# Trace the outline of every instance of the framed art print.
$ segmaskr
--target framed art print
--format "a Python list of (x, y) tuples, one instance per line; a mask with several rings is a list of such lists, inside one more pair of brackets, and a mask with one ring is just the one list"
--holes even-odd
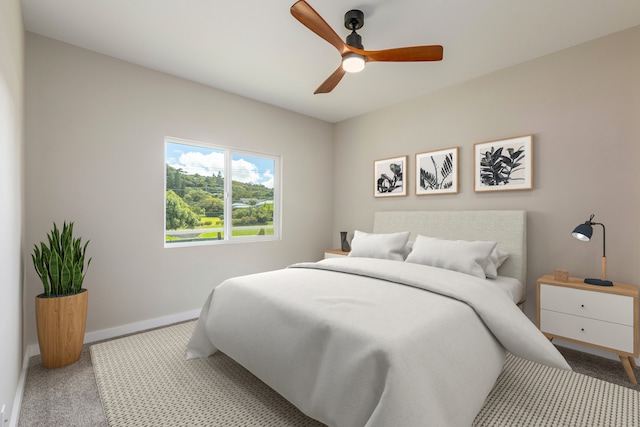
[(407, 196), (407, 188), (405, 179), (408, 155), (398, 157), (374, 161), (374, 197)]
[(474, 192), (480, 192), (515, 190), (528, 190), (533, 188), (533, 135), (527, 135), (513, 138), (474, 144), (475, 157)]
[(458, 147), (454, 147), (435, 151), (416, 154), (416, 195), (446, 194), (458, 192)]

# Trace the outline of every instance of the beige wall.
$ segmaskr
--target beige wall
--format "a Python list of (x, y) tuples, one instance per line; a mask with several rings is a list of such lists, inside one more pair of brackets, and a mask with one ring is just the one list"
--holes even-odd
[[(640, 26), (629, 30), (510, 68), (407, 102), (340, 123), (335, 128), (334, 145), (335, 177), (334, 236), (338, 230), (371, 229), (374, 211), (381, 210), (523, 209), (528, 211), (528, 298), (525, 311), (534, 319), (536, 278), (557, 268), (566, 269), (573, 275), (599, 277), (602, 252), (602, 228), (596, 227), (592, 242), (584, 243), (572, 238), (570, 232), (578, 223), (586, 221), (592, 212), (607, 228), (608, 277), (621, 282), (640, 283), (640, 201), (638, 186), (640, 180)], [(534, 189), (530, 191), (479, 193), (473, 191), (473, 143), (534, 133)], [(460, 146), (460, 193), (455, 195), (415, 196), (415, 153)], [(373, 197), (373, 160), (409, 154), (409, 197), (377, 199)]]
[(0, 198), (0, 222), (3, 228), (0, 241), (0, 408), (5, 404), (5, 420), (10, 418), (21, 371), (23, 357), (22, 330), (22, 279), (23, 195), (23, 172), (22, 161), (23, 139), (23, 76), (24, 32), (19, 0), (0, 1)]
[[(325, 248), (331, 243), (332, 191), (330, 183), (332, 171), (332, 128), (330, 124), (147, 69), (29, 33), (26, 45), (26, 228), (26, 240), (29, 246), (45, 238), (53, 221), (74, 220), (77, 233), (90, 240), (88, 252), (93, 259), (85, 284), (90, 293), (87, 329), (88, 333), (199, 309), (213, 286), (231, 276), (284, 267), (294, 262), (320, 259)], [(282, 241), (163, 249), (164, 209), (164, 136), (171, 136), (281, 155), (283, 172)], [(43, 291), (31, 264), (26, 267), (26, 341), (36, 343), (32, 298)]]

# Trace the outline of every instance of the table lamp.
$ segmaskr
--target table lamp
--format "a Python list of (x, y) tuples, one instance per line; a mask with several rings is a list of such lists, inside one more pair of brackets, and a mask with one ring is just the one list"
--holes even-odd
[(603, 286), (613, 286), (612, 282), (606, 279), (606, 230), (604, 224), (595, 222), (592, 221), (595, 215), (591, 213), (590, 219), (584, 223), (577, 226), (572, 232), (572, 236), (581, 241), (589, 241), (593, 233), (592, 225), (600, 225), (603, 229), (603, 245), (602, 268), (602, 279), (587, 278), (583, 281), (589, 284)]

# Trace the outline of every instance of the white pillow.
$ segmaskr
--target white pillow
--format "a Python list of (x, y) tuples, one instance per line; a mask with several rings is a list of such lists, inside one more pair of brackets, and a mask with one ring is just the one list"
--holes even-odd
[(382, 234), (367, 233), (361, 231), (355, 230), (351, 245), (351, 250), (348, 256), (374, 258), (395, 260), (404, 261), (405, 246), (411, 233), (405, 232)]
[(506, 260), (509, 256), (509, 253), (508, 253), (496, 248), (495, 247), (488, 259), (484, 269), (487, 278), (496, 279), (498, 276), (498, 269)]
[(446, 240), (418, 235), (414, 243), (412, 250), (405, 261), (432, 266), (460, 272), (482, 278), (486, 278), (485, 267), (491, 254), (496, 246), (496, 242), (452, 240)]

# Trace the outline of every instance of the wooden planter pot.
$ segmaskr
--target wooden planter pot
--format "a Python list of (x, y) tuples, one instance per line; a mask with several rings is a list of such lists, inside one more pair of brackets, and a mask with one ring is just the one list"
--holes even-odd
[(88, 291), (84, 288), (80, 293), (68, 296), (45, 298), (43, 294), (36, 296), (36, 314), (37, 332), (42, 363), (45, 368), (58, 368), (69, 365), (77, 361), (81, 356), (85, 331), (88, 300)]

